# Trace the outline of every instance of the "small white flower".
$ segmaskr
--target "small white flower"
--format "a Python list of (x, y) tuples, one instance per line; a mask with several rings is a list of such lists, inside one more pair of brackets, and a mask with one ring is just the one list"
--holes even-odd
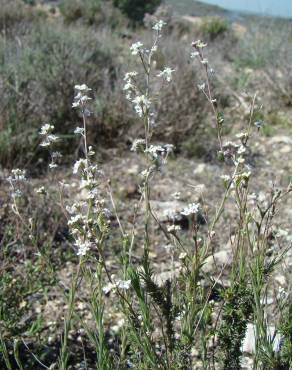
[(133, 90), (134, 88), (134, 86), (130, 81), (129, 79), (124, 86), (123, 89), (125, 91), (129, 90)]
[(73, 214), (77, 212), (79, 207), (80, 207), (80, 204), (78, 203), (73, 203), (73, 205), (71, 206), (66, 206), (66, 209), (69, 214)]
[(82, 241), (81, 239), (77, 239), (75, 244), (78, 248), (77, 255), (80, 256), (85, 256), (90, 249), (91, 247), (91, 243), (88, 241)]
[(165, 154), (165, 148), (161, 147), (163, 146), (157, 145), (152, 145), (147, 149), (146, 148), (145, 153), (149, 153), (154, 159), (157, 158), (158, 158), (158, 156), (163, 154), (164, 152)]
[(88, 149), (88, 156), (93, 156), (95, 153), (95, 151), (94, 151), (92, 146), (89, 146)]
[(71, 217), (69, 221), (68, 219), (68, 225), (70, 226), (75, 224), (81, 221), (82, 221), (82, 216), (79, 214), (76, 215)]
[(183, 215), (187, 216), (195, 214), (199, 212), (200, 204), (198, 203), (192, 203), (188, 205), (181, 213)]
[(197, 86), (200, 91), (204, 91), (206, 86), (206, 84), (204, 83), (200, 84), (197, 85)]
[(12, 172), (13, 177), (11, 177), (9, 178), (15, 181), (26, 181), (26, 172), (25, 170), (17, 169), (12, 169), (11, 174)]
[(170, 82), (172, 79), (172, 73), (176, 71), (175, 70), (170, 68), (171, 67), (167, 67), (157, 75), (157, 77), (161, 77), (168, 82)]
[(167, 227), (167, 231), (170, 233), (175, 233), (177, 231), (181, 230), (181, 227), (178, 225), (171, 225)]
[(200, 55), (200, 53), (196, 51), (194, 52), (192, 52), (190, 56), (192, 59), (193, 59)]
[(140, 52), (142, 51), (143, 44), (140, 42), (135, 42), (137, 43), (133, 43), (130, 48), (130, 50), (132, 54), (132, 55), (136, 55)]
[(116, 285), (119, 289), (126, 290), (128, 290), (131, 286), (131, 280), (127, 280), (125, 281), (121, 280), (117, 282)]
[(76, 129), (75, 127), (74, 134), (79, 134), (84, 135), (84, 128), (80, 127), (77, 127)]
[(236, 133), (236, 137), (239, 139), (246, 139), (248, 137), (248, 133), (246, 132), (241, 132), (237, 134)]
[(54, 126), (49, 124), (44, 124), (41, 128), (41, 130), (39, 134), (42, 135), (46, 135), (54, 130)]
[(193, 42), (192, 41), (192, 46), (196, 48), (203, 48), (207, 46), (208, 45), (200, 40), (198, 40)]
[(50, 170), (51, 169), (59, 167), (57, 166), (59, 165), (54, 162), (51, 162), (49, 165)]
[(208, 60), (206, 59), (202, 59), (201, 62), (203, 65), (207, 65), (208, 64)]
[(139, 74), (135, 71), (130, 71), (132, 72), (128, 72), (125, 74), (124, 81), (126, 81), (130, 80), (138, 75)]
[(131, 150), (132, 151), (137, 152), (138, 149), (142, 147), (143, 149), (145, 146), (145, 139), (143, 139), (137, 138), (139, 139), (135, 139), (132, 145)]
[(80, 85), (75, 85), (75, 87), (74, 87), (77, 91), (81, 91), (84, 92), (92, 90), (93, 89), (90, 89), (86, 84), (82, 84)]
[(75, 162), (73, 169), (73, 174), (77, 174), (81, 169), (84, 170), (86, 168), (87, 164), (87, 160), (85, 159), (79, 159), (79, 160)]
[(159, 20), (152, 28), (152, 29), (157, 31), (160, 32), (164, 26), (165, 24), (166, 26), (166, 22), (162, 21), (164, 20)]
[(106, 295), (115, 288), (115, 284), (110, 283), (108, 284), (102, 288), (102, 290), (104, 293)]
[(240, 155), (245, 153), (246, 152), (246, 148), (242, 145), (241, 145), (238, 150), (237, 153), (240, 154)]
[(140, 95), (142, 96), (136, 96), (136, 98), (132, 101), (134, 104), (134, 108), (138, 115), (141, 117), (143, 116), (144, 110), (150, 107), (151, 103), (149, 99), (147, 99), (145, 95)]
[(180, 252), (179, 258), (180, 260), (184, 260), (187, 256), (187, 253), (183, 252), (181, 254)]
[(47, 193), (45, 188), (46, 187), (42, 186), (39, 188), (35, 189), (35, 191), (38, 195), (39, 194), (45, 195)]
[(221, 176), (220, 176), (222, 180), (226, 183), (230, 181), (231, 179), (229, 175), (223, 175)]

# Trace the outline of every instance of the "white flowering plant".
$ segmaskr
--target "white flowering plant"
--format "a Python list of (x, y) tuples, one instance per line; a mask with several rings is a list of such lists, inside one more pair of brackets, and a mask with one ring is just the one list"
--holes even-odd
[[(99, 369), (123, 369), (127, 368), (146, 369), (240, 369), (243, 356), (244, 342), (249, 325), (252, 321), (256, 340), (253, 359), (253, 369), (274, 369), (285, 363), (285, 352), (289, 346), (289, 331), (284, 316), (289, 296), (282, 289), (278, 295), (279, 304), (274, 311), (284, 347), (274, 347), (276, 334), (271, 339), (268, 322), (271, 316), (266, 307), (270, 277), (291, 245), (291, 237), (287, 230), (275, 229), (273, 221), (279, 206), (292, 191), (291, 185), (282, 189), (274, 188), (262, 202), (252, 192), (253, 169), (249, 161), (249, 142), (262, 126), (253, 116), (256, 104), (256, 95), (252, 101), (247, 126), (231, 142), (224, 139), (224, 114), (220, 111), (212, 89), (214, 72), (207, 57), (207, 44), (200, 40), (192, 42), (191, 62), (202, 71), (203, 79), (199, 84), (194, 80), (194, 85), (207, 100), (214, 119), (213, 125), (217, 134), (217, 161), (223, 167), (218, 183), (223, 195), (218, 205), (213, 205), (202, 196), (198, 199), (190, 198), (186, 189), (172, 189), (170, 196), (175, 209), (166, 209), (163, 216), (156, 211), (153, 196), (157, 179), (163, 177), (175, 148), (173, 144), (154, 142), (157, 112), (156, 105), (161, 89), (166, 89), (175, 79), (177, 69), (166, 65), (158, 71), (153, 59), (159, 48), (165, 22), (159, 19), (152, 27), (153, 43), (149, 48), (139, 41), (130, 45), (130, 54), (140, 65), (143, 72), (129, 71), (124, 76), (125, 104), (131, 105), (137, 123), (145, 134), (132, 141), (131, 151), (139, 163), (140, 172), (137, 181), (138, 194), (136, 205), (129, 210), (131, 222), (126, 221), (125, 212), (115, 198), (112, 186), (105, 169), (97, 162), (94, 148), (89, 145), (88, 124), (94, 92), (85, 84), (76, 85), (72, 107), (80, 112), (82, 123), (71, 131), (82, 140), (72, 167), (75, 194), (72, 185), (60, 181), (58, 204), (66, 218), (68, 234), (67, 245), (73, 251), (77, 261), (69, 289), (65, 289), (66, 311), (57, 365), (60, 370), (69, 369), (72, 356), (70, 345), (71, 334), (78, 327), (82, 329), (95, 355), (95, 367)], [(26, 171), (14, 168), (8, 178), (11, 190), (13, 213), (25, 224), (18, 201), (23, 197), (23, 184), (27, 182)], [(52, 149), (59, 140), (52, 124), (44, 124), (40, 129), (41, 146), (49, 150), (51, 157), (50, 169), (56, 168), (62, 155)], [(163, 241), (163, 251), (170, 267), (166, 274), (161, 273), (154, 261), (157, 233)], [(230, 231), (229, 240), (231, 252), (221, 261), (222, 254), (220, 241), (228, 232), (222, 233), (222, 226)], [(49, 196), (47, 187), (41, 186), (34, 191), (47, 202)], [(36, 247), (39, 241), (33, 236), (34, 222), (31, 217), (27, 230)], [(232, 209), (233, 220), (224, 221), (224, 212), (228, 206)], [(89, 319), (81, 317), (79, 307), (85, 304)], [(137, 219), (143, 220), (139, 226)]]

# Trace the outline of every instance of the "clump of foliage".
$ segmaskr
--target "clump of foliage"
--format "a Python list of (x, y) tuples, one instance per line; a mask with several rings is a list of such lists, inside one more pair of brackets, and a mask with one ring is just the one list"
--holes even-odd
[(243, 340), (245, 336), (248, 321), (250, 318), (253, 311), (252, 306), (253, 299), (251, 290), (246, 286), (246, 282), (241, 282), (240, 284), (236, 283), (232, 287), (225, 290), (222, 295), (222, 298), (224, 302), (221, 325), (218, 334), (218, 345), (221, 359), (223, 359), (222, 364), (222, 369), (227, 370), (235, 370), (240, 368), (241, 357), (242, 355), (241, 348)]
[[(21, 38), (21, 43), (15, 47), (14, 42), (9, 40), (1, 44), (2, 48), (1, 52), (4, 62), (0, 67), (1, 77), (5, 89), (1, 89), (1, 102), (2, 130), (0, 135), (1, 147), (0, 159), (2, 163), (13, 164), (13, 159), (23, 157), (25, 161), (33, 159), (35, 154), (38, 140), (35, 129), (39, 126), (39, 122), (53, 119), (60, 132), (68, 132), (66, 128), (69, 122), (77, 118), (68, 103), (72, 95), (69, 88), (76, 80), (85, 79), (92, 82), (97, 90), (109, 94), (109, 89), (103, 89), (105, 82), (115, 78), (115, 70), (116, 66), (109, 49), (102, 47), (100, 42), (96, 38), (94, 32), (89, 32), (81, 28), (65, 28), (61, 25), (44, 24), (34, 26), (25, 34)], [(108, 76), (107, 81), (104, 76)]]
[(154, 13), (157, 8), (161, 3), (161, 0), (151, 0), (147, 1), (141, 0), (114, 0), (114, 5), (117, 7), (125, 14), (129, 17), (129, 19), (135, 22), (142, 22), (145, 14), (150, 12), (150, 14)]
[(126, 17), (124, 17), (118, 9), (112, 5), (111, 1), (93, 0), (62, 0), (59, 6), (61, 13), (63, 16), (66, 23), (70, 23), (75, 22), (79, 20), (85, 24), (89, 26), (101, 26), (106, 24), (110, 28), (119, 30), (124, 27), (127, 23)]
[(84, 18), (88, 24), (92, 24), (98, 22), (98, 23), (102, 21), (101, 8), (102, 0), (84, 0), (86, 1), (78, 0), (63, 0), (59, 5), (61, 13), (63, 16), (66, 22), (73, 22), (81, 18)]
[(227, 21), (223, 18), (218, 16), (214, 16), (212, 17), (207, 17), (203, 18), (202, 25), (201, 23), (200, 29), (204, 36), (204, 37), (208, 37), (212, 40), (223, 34), (229, 29)]
[(6, 32), (11, 31), (12, 28), (16, 26), (19, 28), (24, 24), (32, 20), (37, 21), (38, 18), (44, 18), (46, 14), (25, 3), (21, 0), (12, 0), (8, 1), (1, 2), (0, 25), (0, 30)]

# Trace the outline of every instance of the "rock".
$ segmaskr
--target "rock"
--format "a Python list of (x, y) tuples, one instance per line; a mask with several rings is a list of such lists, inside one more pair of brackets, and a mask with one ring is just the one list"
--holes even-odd
[[(255, 334), (256, 326), (253, 324), (248, 324), (247, 327), (245, 337), (242, 346), (242, 352), (245, 353), (255, 353), (256, 343), (256, 339)], [(276, 335), (273, 342), (273, 349), (276, 353), (280, 348), (281, 338), (280, 334), (276, 334)], [(270, 325), (267, 329), (268, 335), (272, 339), (275, 333), (275, 327)]]
[(200, 165), (199, 163), (195, 169), (194, 169), (193, 173), (196, 175), (203, 174), (205, 171), (206, 173), (207, 167), (208, 166), (204, 163), (200, 163)]
[(182, 211), (184, 207), (184, 203), (183, 203), (179, 201), (176, 200), (172, 201), (164, 201), (166, 202), (158, 201), (151, 201), (151, 205), (154, 212), (158, 218), (161, 222), (166, 222), (170, 219), (174, 217), (175, 218), (181, 218), (180, 212)]
[(285, 276), (281, 275), (277, 275), (274, 277), (275, 281), (277, 281), (281, 286), (285, 286), (286, 284), (286, 280)]
[(127, 168), (126, 173), (130, 175), (137, 175), (139, 173), (139, 169), (140, 170), (138, 165), (136, 164), (133, 165)]
[(232, 263), (232, 254), (229, 252), (231, 251), (224, 250), (217, 252), (216, 252), (213, 257), (212, 255), (208, 257), (207, 258), (204, 265), (202, 269), (205, 272), (211, 272), (211, 271), (216, 269), (216, 266), (219, 270), (220, 269), (226, 266), (230, 266)]
[(232, 29), (234, 32), (235, 36), (239, 38), (243, 38), (245, 35), (247, 31), (247, 28), (241, 24), (234, 22), (232, 25)]
[(157, 284), (157, 285), (161, 287), (164, 286), (165, 282), (168, 280), (172, 281), (175, 278), (179, 277), (179, 276), (181, 269), (180, 267), (175, 267), (173, 271), (170, 270), (161, 272), (162, 273), (155, 274), (155, 281)]
[(285, 145), (278, 151), (282, 154), (288, 154), (292, 152), (292, 146), (290, 145)]
[(188, 22), (194, 26), (201, 26), (203, 22), (202, 18), (200, 17), (192, 16), (184, 15), (186, 16), (182, 16), (182, 19), (186, 21), (187, 22)]
[(271, 145), (282, 143), (288, 145), (292, 145), (292, 138), (288, 137), (290, 136), (280, 135), (282, 136), (278, 135), (280, 136), (275, 136), (268, 140), (268, 144)]

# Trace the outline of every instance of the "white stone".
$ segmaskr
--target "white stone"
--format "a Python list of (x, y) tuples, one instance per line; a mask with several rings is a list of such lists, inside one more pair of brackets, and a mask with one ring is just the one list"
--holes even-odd
[[(255, 337), (256, 326), (253, 324), (248, 324), (244, 340), (242, 346), (242, 352), (245, 353), (255, 353), (256, 345), (256, 335)], [(273, 350), (277, 352), (278, 351), (279, 351), (280, 346), (281, 338), (280, 334), (276, 334), (276, 335), (273, 342)], [(270, 339), (271, 341), (275, 333), (275, 327), (270, 325), (267, 329), (268, 335)]]

